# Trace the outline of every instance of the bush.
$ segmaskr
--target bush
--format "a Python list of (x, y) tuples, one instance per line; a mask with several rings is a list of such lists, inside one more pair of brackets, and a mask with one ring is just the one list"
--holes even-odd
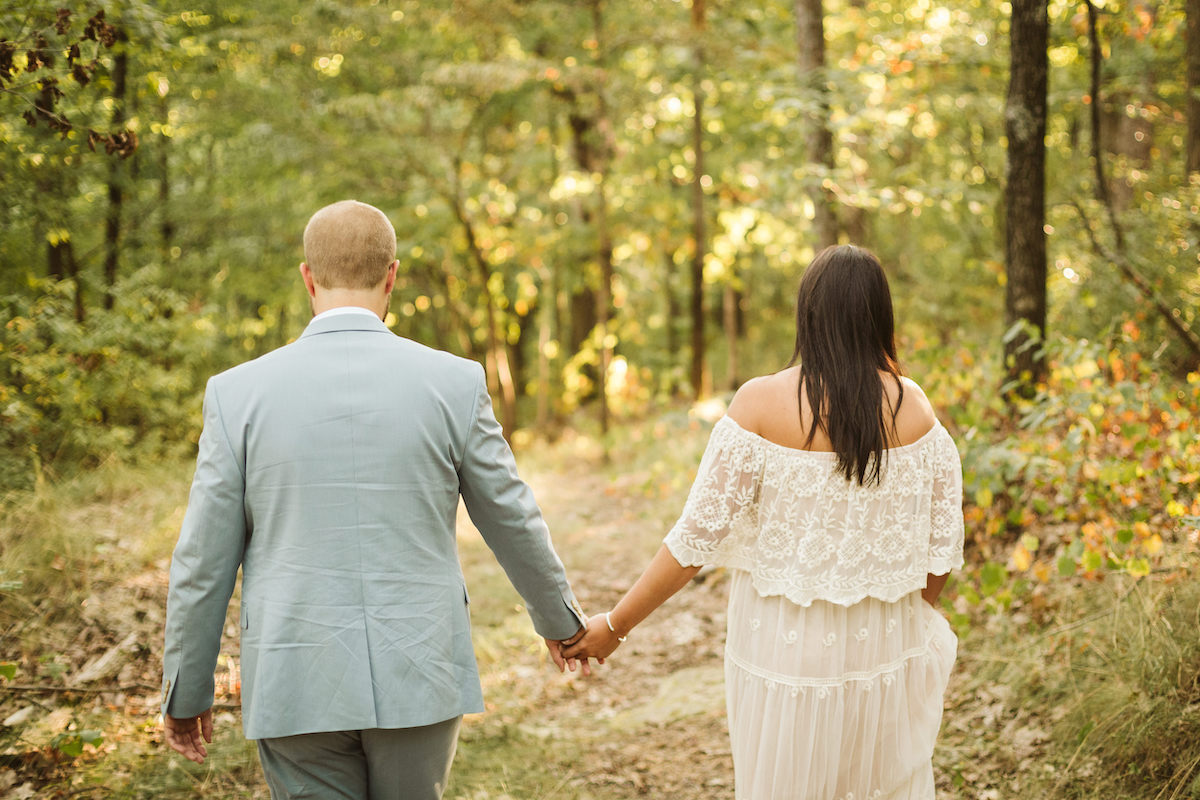
[(153, 271), (148, 268), (121, 282), (113, 310), (91, 309), (82, 322), (75, 319), (72, 282), (39, 281), (23, 294), (0, 298), (0, 464), (0, 489), (29, 488), (47, 474), (59, 475), (97, 466), (108, 459), (183, 453), (193, 447), (199, 415), (200, 392), (218, 336), (217, 328), (207, 316), (188, 309), (182, 296), (155, 285)]

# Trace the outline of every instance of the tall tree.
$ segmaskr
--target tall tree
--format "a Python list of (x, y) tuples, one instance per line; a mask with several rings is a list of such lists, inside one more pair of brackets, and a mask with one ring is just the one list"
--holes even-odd
[(1010, 77), (1006, 109), (1007, 177), (1004, 194), (1006, 215), (1006, 283), (1005, 314), (1006, 321), (1005, 354), (1009, 381), (1019, 394), (1029, 396), (1046, 372), (1040, 341), (1045, 336), (1047, 300), (1046, 288), (1047, 274), (1045, 230), (1045, 137), (1047, 120), (1049, 0), (1012, 0), (1010, 55)]
[(815, 111), (808, 122), (806, 156), (810, 169), (815, 168), (816, 175), (809, 183), (809, 196), (814, 208), (813, 231), (818, 250), (836, 243), (838, 239), (838, 226), (833, 195), (824, 185), (834, 168), (833, 137), (828, 124), (830, 105), (829, 90), (826, 73), (823, 0), (795, 0), (797, 60), (799, 83)]
[(1186, 44), (1187, 60), (1187, 132), (1186, 165), (1188, 173), (1200, 171), (1200, 0), (1187, 0), (1187, 40)]
[(693, 44), (693, 94), (692, 147), (694, 159), (691, 190), (692, 206), (692, 227), (693, 249), (691, 263), (691, 368), (690, 375), (693, 393), (698, 399), (706, 390), (704, 267), (706, 252), (706, 233), (703, 179), (704, 175), (704, 126), (703, 117), (705, 98), (703, 86), (705, 59), (703, 40), (706, 23), (706, 0), (692, 0), (691, 13)]
[(597, 150), (599, 157), (593, 168), (596, 183), (594, 216), (597, 244), (597, 259), (600, 270), (599, 290), (597, 294), (598, 378), (601, 432), (607, 435), (610, 425), (610, 400), (608, 392), (608, 379), (614, 351), (615, 336), (612, 332), (613, 291), (614, 287), (613, 239), (609, 217), (608, 178), (612, 153), (612, 128), (608, 110), (604, 77), (606, 73), (602, 0), (593, 0), (592, 9), (594, 56), (598, 76), (596, 129), (603, 138)]
[[(111, 309), (115, 303), (115, 286), (117, 281), (121, 248), (121, 227), (124, 202), (124, 190), (125, 172), (124, 166), (119, 159), (112, 159), (109, 165), (108, 192), (108, 208), (106, 221), (104, 270), (105, 288), (104, 308)], [(113, 86), (112, 93), (113, 106), (111, 121), (113, 129), (123, 129), (126, 118), (126, 101), (129, 54), (128, 39), (124, 29), (119, 28), (116, 37), (117, 43), (113, 60), (112, 77)]]

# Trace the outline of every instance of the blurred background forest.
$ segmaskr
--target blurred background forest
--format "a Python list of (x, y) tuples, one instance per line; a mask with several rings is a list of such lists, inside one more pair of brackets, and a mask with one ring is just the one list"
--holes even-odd
[[(725, 396), (747, 377), (780, 369), (791, 355), (795, 290), (804, 266), (823, 245), (847, 241), (874, 249), (890, 273), (904, 366), (924, 386), (964, 452), (970, 562), (946, 606), (962, 632), (982, 615), (1055, 607), (1045, 596), (1104, 580), (1145, 595), (1144, 621), (1180, 605), (1174, 587), (1194, 582), (1200, 523), (1200, 94), (1200, 0), (580, 0), (251, 0), (181, 4), (149, 0), (13, 0), (0, 7), (0, 485), (5, 500), (0, 541), (4, 679), (20, 674), (63, 682), (29, 640), (29, 615), (61, 608), (62, 540), (35, 541), (48, 519), (33, 499), (123, 468), (181, 470), (193, 456), (206, 377), (294, 339), (311, 316), (297, 273), (304, 222), (320, 205), (350, 197), (381, 207), (397, 227), (401, 270), (387, 323), (399, 334), (484, 362), (500, 419), (519, 449), (586, 434), (611, 453), (652, 446), (643, 431), (701, 398)], [(1200, 797), (1200, 638), (1193, 591), (1152, 681), (1135, 652), (1126, 694), (1172, 710), (1142, 734), (1193, 744), (1159, 764), (1137, 748), (1116, 758), (1171, 797)], [(1107, 723), (1083, 716), (1066, 736), (1092, 747)], [(669, 464), (687, 480), (694, 463)]]
[[(222, 3), (187, 11), (141, 0), (73, 5), (41, 1), (4, 4), (0, 66), (2, 361), (0, 407), (3, 485), (18, 486), (132, 452), (186, 451), (194, 435), (199, 389), (207, 375), (296, 337), (309, 317), (295, 272), (306, 217), (324, 203), (351, 196), (383, 207), (397, 226), (401, 272), (390, 324), (398, 333), (486, 362), (505, 428), (550, 432), (582, 405), (609, 419), (641, 413), (665, 401), (733, 388), (742, 378), (781, 367), (790, 353), (794, 290), (803, 266), (823, 244), (846, 240), (875, 249), (891, 272), (906, 356), (916, 377), (957, 349), (993, 360), (1013, 320), (1006, 317), (1006, 108), (1010, 62), (1009, 14), (986, 2), (828, 0), (820, 2), (414, 2)], [(1197, 368), (1197, 188), (1186, 166), (1200, 134), (1190, 110), (1184, 1), (1087, 3), (1050, 2), (1046, 45), (1026, 56), (1050, 65), (1045, 108), (1045, 288), (1050, 339), (1116, 345), (1174, 380)], [(1036, 197), (1014, 197), (1020, 214)], [(1001, 379), (975, 388), (994, 395)]]

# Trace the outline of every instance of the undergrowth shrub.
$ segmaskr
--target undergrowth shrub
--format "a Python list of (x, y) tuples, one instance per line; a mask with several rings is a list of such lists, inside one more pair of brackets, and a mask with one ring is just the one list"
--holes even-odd
[(29, 488), (46, 474), (60, 476), (99, 465), (108, 459), (183, 454), (193, 446), (203, 378), (220, 334), (209, 319), (188, 306), (183, 297), (154, 283), (152, 270), (145, 270), (121, 282), (113, 309), (89, 309), (83, 322), (75, 319), (71, 282), (39, 281), (35, 292), (0, 298), (0, 489)]
[(1058, 782), (1064, 797), (1200, 798), (1200, 583), (1187, 579), (1164, 586), (1161, 582), (1143, 581), (1131, 583), (1123, 595), (1110, 603), (1110, 611), (1089, 624), (1075, 626), (1055, 641), (1043, 680), (1045, 692), (1067, 711), (1055, 728), (1058, 759), (1065, 759)]
[(1200, 374), (1177, 376), (1163, 365), (1143, 356), (1135, 344), (1141, 332), (1128, 321), (1103, 341), (1057, 338), (1045, 344), (1049, 375), (1035, 397), (1009, 409), (1001, 396), (1002, 371), (998, 354), (981, 356), (968, 348), (916, 347), (915, 372), (956, 437), (964, 465), (964, 501), (970, 563), (962, 592), (972, 604), (985, 601), (994, 610), (1006, 610), (1017, 596), (1062, 577), (1081, 576), (1093, 580), (1113, 571), (1143, 578), (1153, 571), (1171, 571), (1200, 550)]

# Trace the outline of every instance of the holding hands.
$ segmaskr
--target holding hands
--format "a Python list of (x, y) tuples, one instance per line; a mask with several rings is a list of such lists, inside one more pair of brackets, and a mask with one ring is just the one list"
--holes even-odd
[(591, 617), (586, 628), (581, 630), (576, 636), (563, 642), (563, 656), (568, 660), (579, 658), (586, 664), (588, 658), (596, 658), (601, 665), (617, 648), (626, 639), (626, 635), (618, 635), (617, 629), (613, 626), (611, 612)]
[(565, 665), (575, 672), (577, 661), (582, 662), (582, 670), (585, 677), (591, 674), (589, 659), (594, 658), (601, 664), (626, 640), (629, 631), (691, 580), (699, 570), (699, 566), (682, 566), (664, 545), (659, 550), (638, 580), (612, 611), (593, 617), (571, 637), (562, 641), (545, 640), (555, 663), (562, 672)]

